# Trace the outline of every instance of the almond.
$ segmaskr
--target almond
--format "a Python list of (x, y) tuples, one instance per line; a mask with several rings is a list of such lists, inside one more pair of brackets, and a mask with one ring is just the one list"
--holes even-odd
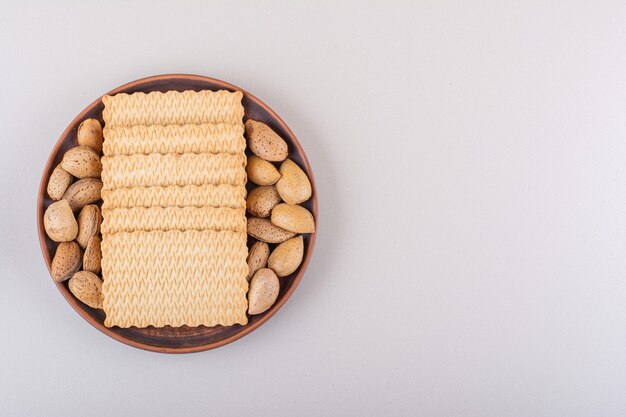
[(71, 149), (66, 152), (61, 163), (61, 166), (72, 175), (78, 178), (95, 177), (100, 177), (102, 166), (99, 154), (91, 148), (86, 146), (79, 146)]
[(69, 279), (68, 286), (73, 295), (80, 301), (93, 308), (102, 309), (103, 300), (102, 285), (102, 281), (93, 272), (87, 271), (78, 271)]
[(247, 160), (246, 172), (249, 180), (254, 183), (262, 186), (275, 184), (280, 178), (280, 173), (273, 164), (256, 156), (252, 155)]
[(274, 303), (278, 297), (280, 286), (279, 281), (275, 273), (271, 269), (263, 268), (257, 271), (251, 280), (248, 295), (248, 301), (249, 305), (248, 312), (250, 315), (254, 315), (262, 313), (268, 310)]
[(94, 203), (100, 199), (101, 195), (102, 183), (99, 179), (93, 178), (84, 178), (71, 185), (64, 194), (63, 198), (67, 200), (72, 210), (77, 210), (88, 204)]
[(276, 247), (269, 257), (268, 262), (268, 267), (274, 271), (278, 277), (282, 277), (290, 275), (298, 268), (302, 261), (304, 252), (303, 236), (297, 236), (282, 243)]
[(274, 186), (261, 186), (252, 190), (248, 195), (246, 199), (246, 206), (249, 213), (257, 217), (269, 217), (273, 207), (281, 201), (280, 197)]
[(53, 241), (60, 242), (72, 241), (76, 238), (78, 231), (78, 225), (70, 206), (67, 200), (61, 200), (50, 205), (45, 211), (43, 220), (44, 222), (44, 228), (47, 234)]
[(265, 123), (248, 119), (245, 124), (246, 133), (250, 150), (256, 155), (267, 161), (282, 161), (286, 159), (288, 155), (288, 146), (286, 142), (268, 126)]
[(76, 238), (77, 243), (79, 244), (81, 248), (85, 249), (90, 238), (98, 233), (101, 221), (101, 215), (99, 207), (95, 205), (86, 205), (81, 210), (78, 216), (78, 234)]
[(295, 163), (291, 160), (287, 159), (280, 165), (280, 173), (281, 177), (276, 184), (277, 190), (284, 202), (294, 205), (301, 203), (309, 199), (312, 194), (312, 187), (309, 179), (305, 172)]
[(60, 166), (62, 165), (58, 165), (53, 171), (49, 179), (47, 190), (49, 196), (54, 200), (60, 200), (72, 181), (71, 175)]
[(76, 242), (73, 241), (69, 242), (61, 242), (57, 247), (51, 266), (51, 274), (55, 282), (60, 282), (69, 279), (75, 272), (79, 270), (82, 262), (82, 254), (79, 246)]
[(101, 248), (101, 239), (99, 235), (93, 235), (89, 240), (86, 246), (83, 259), (83, 269), (97, 274), (101, 272), (101, 261), (102, 257)]
[(258, 240), (269, 243), (280, 243), (295, 236), (296, 233), (285, 230), (273, 224), (268, 218), (264, 218), (251, 217), (247, 219), (247, 233)]
[(249, 273), (247, 279), (250, 280), (257, 270), (266, 267), (268, 259), (270, 252), (269, 245), (264, 242), (256, 241), (252, 246), (249, 251), (247, 262), (249, 269)]
[(95, 119), (86, 119), (79, 125), (77, 134), (77, 138), (79, 145), (88, 147), (99, 153), (102, 151), (103, 135), (102, 127), (99, 121)]
[(315, 222), (312, 214), (305, 208), (300, 206), (282, 203), (275, 206), (271, 214), (271, 222), (275, 225), (286, 230), (297, 233), (315, 233)]

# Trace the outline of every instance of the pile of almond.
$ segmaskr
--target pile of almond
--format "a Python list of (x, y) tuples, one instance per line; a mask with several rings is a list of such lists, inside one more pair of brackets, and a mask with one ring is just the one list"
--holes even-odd
[(95, 204), (101, 199), (102, 183), (99, 178), (102, 168), (100, 157), (103, 139), (101, 125), (96, 119), (87, 119), (80, 124), (77, 134), (78, 145), (65, 153), (61, 162), (53, 171), (48, 182), (47, 193), (54, 202), (47, 207), (43, 219), (45, 232), (53, 241), (59, 242), (51, 266), (51, 275), (56, 282), (61, 282), (69, 279), (68, 287), (77, 299), (93, 308), (102, 308), (103, 297), (102, 293), (101, 266), (100, 233), (101, 215), (99, 206)]
[[(311, 183), (305, 172), (289, 158), (288, 144), (266, 124), (249, 119), (245, 124), (249, 150), (254, 154), (248, 158), (246, 171), (249, 181), (259, 186), (250, 191), (246, 200), (247, 211), (250, 215), (247, 225), (247, 233), (256, 239), (249, 250), (248, 260), (250, 285), (248, 295), (249, 306), (248, 313), (252, 315), (263, 313), (273, 305), (279, 295), (280, 285), (278, 277), (286, 277), (296, 271), (302, 262), (304, 254), (304, 241), (301, 233), (315, 233), (315, 221), (311, 212), (300, 205), (311, 197), (312, 193)], [(281, 162), (278, 168), (273, 164)]]

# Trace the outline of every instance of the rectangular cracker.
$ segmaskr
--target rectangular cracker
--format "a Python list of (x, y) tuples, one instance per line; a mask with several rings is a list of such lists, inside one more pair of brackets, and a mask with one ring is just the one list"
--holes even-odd
[(120, 94), (103, 98), (104, 105), (103, 183), (102, 266), (105, 325), (122, 327), (223, 325), (246, 324), (248, 281), (245, 211), (245, 141), (243, 134), (241, 92), (171, 92)]
[(103, 209), (101, 231), (104, 235), (120, 232), (148, 231), (191, 230), (213, 230), (217, 231), (228, 230), (245, 233), (246, 226), (245, 208), (205, 207), (134, 207), (128, 208)]
[(247, 160), (244, 154), (216, 154), (204, 153), (200, 154), (188, 153), (180, 155), (176, 154), (155, 154), (146, 155), (138, 154), (131, 155), (103, 156), (101, 160), (103, 168), (101, 175), (104, 189), (113, 189), (122, 187), (188, 185), (219, 184), (244, 185), (246, 181), (245, 165)]
[(179, 154), (188, 153), (221, 153), (240, 154), (245, 151), (246, 143), (243, 135), (244, 129), (242, 125), (213, 124), (204, 124), (200, 125), (173, 125), (163, 126), (159, 125), (110, 128), (105, 128), (103, 132), (104, 136), (103, 151), (107, 156), (160, 153), (175, 153)]
[(244, 109), (241, 102), (243, 95), (240, 91), (230, 92), (225, 90), (215, 91), (204, 90), (196, 92), (190, 90), (181, 92), (175, 91), (145, 93), (141, 92), (130, 94), (123, 93), (112, 96), (104, 96), (102, 100), (105, 106), (103, 113), (103, 119), (107, 128), (114, 128), (122, 126), (151, 125), (192, 124), (221, 123), (233, 125), (241, 125), (244, 113)]
[(157, 231), (108, 234), (103, 235), (102, 252), (104, 307), (106, 314), (105, 325), (122, 327), (171, 326), (204, 326), (247, 324), (247, 250), (245, 233), (226, 231)]
[(223, 184), (218, 185), (208, 184), (198, 185), (172, 186), (163, 187), (159, 186), (149, 187), (118, 188), (110, 190), (102, 190), (103, 209), (139, 207), (183, 207), (187, 206), (200, 207), (204, 206), (215, 207), (246, 208), (246, 190), (243, 186)]

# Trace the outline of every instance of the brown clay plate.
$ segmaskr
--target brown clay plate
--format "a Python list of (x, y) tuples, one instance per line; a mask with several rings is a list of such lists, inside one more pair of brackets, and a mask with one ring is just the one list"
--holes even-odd
[[(103, 311), (91, 308), (76, 299), (69, 290), (66, 282), (56, 284), (59, 290), (68, 302), (83, 318), (102, 332), (115, 339), (131, 346), (156, 352), (171, 353), (188, 353), (211, 349), (225, 345), (248, 334), (263, 324), (281, 308), (296, 288), (303, 276), (311, 257), (315, 241), (315, 234), (304, 234), (305, 253), (302, 264), (292, 275), (282, 278), (280, 292), (276, 303), (262, 315), (250, 316), (246, 326), (186, 327), (174, 328), (167, 326), (163, 328), (106, 328), (103, 323), (105, 316)], [(242, 89), (228, 83), (215, 79), (196, 75), (170, 74), (150, 77), (131, 82), (115, 89), (108, 94), (177, 90), (238, 90), (243, 92), (243, 104), (245, 111), (244, 121), (250, 118), (265, 122), (288, 143), (291, 158), (306, 172), (311, 181), (313, 189), (312, 198), (303, 205), (312, 212), (318, 221), (317, 195), (312, 171), (302, 147), (293, 133), (278, 115), (256, 97)], [(96, 118), (102, 123), (102, 113), (104, 106), (100, 97), (80, 113), (69, 125), (58, 140), (52, 151), (44, 169), (38, 194), (37, 211), (38, 232), (44, 259), (49, 270), (57, 244), (48, 238), (43, 227), (43, 212), (53, 202), (46, 193), (48, 180), (53, 170), (60, 162), (64, 153), (69, 149), (77, 145), (76, 135), (78, 126), (83, 119)], [(49, 276), (44, 278), (54, 283), (53, 279)]]

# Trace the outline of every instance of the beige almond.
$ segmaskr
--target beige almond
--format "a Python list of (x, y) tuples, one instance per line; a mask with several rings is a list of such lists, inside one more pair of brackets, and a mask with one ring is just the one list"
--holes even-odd
[(247, 279), (250, 280), (255, 273), (260, 269), (266, 267), (268, 259), (270, 252), (269, 246), (266, 242), (256, 241), (252, 246), (249, 251), (247, 262), (249, 269), (249, 273)]
[(247, 220), (247, 233), (258, 240), (269, 243), (280, 243), (295, 236), (296, 233), (285, 230), (273, 224), (269, 219), (265, 218), (249, 217)]
[(63, 196), (63, 195), (71, 183), (73, 177), (59, 165), (53, 170), (53, 171), (49, 179), (47, 190), (48, 195), (54, 200), (59, 201)]
[(282, 161), (286, 159), (288, 155), (288, 146), (286, 142), (268, 126), (265, 123), (248, 119), (245, 124), (245, 128), (250, 150), (256, 155), (267, 161)]
[(44, 213), (44, 228), (47, 234), (53, 241), (60, 242), (72, 241), (76, 238), (78, 231), (78, 225), (70, 206), (69, 202), (66, 200), (61, 200), (50, 205)]
[(63, 197), (69, 204), (73, 211), (80, 209), (86, 205), (98, 201), (101, 197), (102, 183), (99, 179), (93, 178), (83, 178), (74, 183), (68, 188)]
[(281, 201), (280, 197), (274, 186), (261, 186), (252, 190), (248, 195), (246, 199), (246, 206), (249, 213), (257, 217), (269, 217), (274, 206)]
[(288, 276), (297, 270), (302, 261), (304, 252), (303, 236), (297, 236), (282, 243), (276, 247), (269, 257), (268, 262), (268, 267), (274, 271), (278, 277)]
[(81, 210), (78, 216), (78, 226), (79, 228), (76, 240), (82, 249), (85, 249), (90, 238), (98, 233), (101, 221), (101, 214), (98, 206), (90, 204), (91, 205), (85, 205)]
[(254, 183), (262, 186), (275, 184), (280, 178), (280, 174), (277, 168), (271, 163), (253, 155), (247, 159), (246, 172), (249, 180)]
[(64, 169), (72, 175), (78, 178), (96, 177), (100, 177), (102, 169), (102, 166), (99, 154), (91, 148), (86, 146), (78, 146), (67, 151), (64, 155), (61, 165)]
[(102, 282), (99, 277), (92, 272), (88, 271), (78, 271), (69, 279), (68, 286), (73, 295), (80, 301), (93, 308), (102, 309), (103, 299), (102, 286)]
[(101, 272), (101, 261), (102, 257), (101, 248), (101, 239), (99, 235), (93, 235), (89, 240), (86, 246), (83, 259), (83, 269), (97, 274)]
[(274, 207), (271, 214), (271, 222), (275, 225), (286, 230), (297, 233), (315, 233), (315, 222), (312, 214), (305, 208), (301, 206), (281, 203)]
[(73, 241), (69, 242), (61, 242), (57, 247), (51, 266), (51, 274), (55, 282), (60, 282), (69, 279), (74, 273), (80, 269), (82, 261), (82, 253), (81, 249), (77, 243)]
[(287, 159), (280, 165), (280, 173), (281, 177), (276, 184), (277, 190), (283, 201), (291, 205), (299, 204), (309, 199), (312, 194), (312, 187), (309, 179), (305, 172), (295, 163), (291, 160)]
[(102, 127), (99, 121), (95, 119), (86, 119), (79, 125), (77, 134), (77, 138), (79, 145), (88, 147), (99, 153), (102, 151), (103, 138), (103, 134)]
[(251, 315), (261, 314), (269, 309), (274, 303), (278, 297), (280, 286), (279, 281), (275, 273), (270, 269), (266, 268), (262, 268), (255, 273), (250, 283), (248, 294), (248, 304), (249, 302), (248, 313)]

